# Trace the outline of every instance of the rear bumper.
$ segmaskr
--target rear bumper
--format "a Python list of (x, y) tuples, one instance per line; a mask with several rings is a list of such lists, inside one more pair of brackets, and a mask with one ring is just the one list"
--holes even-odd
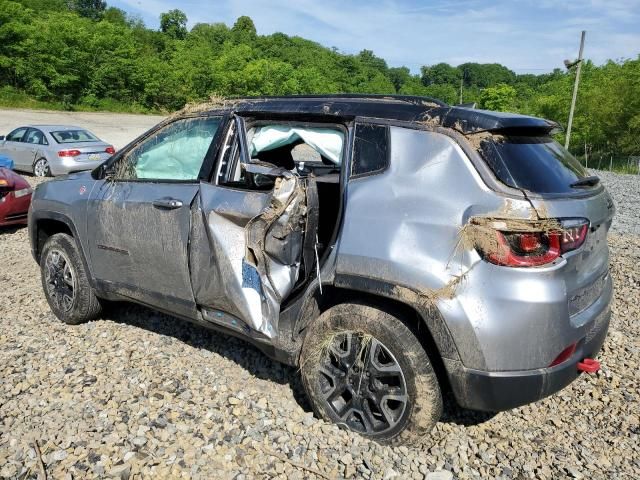
[(105, 159), (93, 161), (82, 161), (74, 160), (73, 157), (63, 157), (53, 162), (50, 162), (50, 168), (52, 175), (56, 176), (81, 171), (93, 170), (103, 163)]
[(600, 350), (606, 337), (611, 315), (610, 309), (606, 308), (598, 317), (585, 337), (579, 344), (573, 356), (563, 363), (554, 367), (519, 371), (489, 372), (465, 368), (460, 362), (444, 359), (453, 392), (460, 406), (474, 410), (497, 411), (510, 409), (542, 399), (562, 389), (576, 379), (580, 374), (576, 364), (585, 358), (594, 358)]

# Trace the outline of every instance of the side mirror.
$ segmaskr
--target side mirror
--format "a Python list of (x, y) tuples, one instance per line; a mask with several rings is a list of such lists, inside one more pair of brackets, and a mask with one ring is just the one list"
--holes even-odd
[(1, 135), (0, 136), (0, 141), (3, 141), (5, 138), (5, 136)]
[(105, 163), (102, 167), (102, 178), (108, 179), (116, 177), (115, 176), (116, 170), (114, 166), (108, 167)]

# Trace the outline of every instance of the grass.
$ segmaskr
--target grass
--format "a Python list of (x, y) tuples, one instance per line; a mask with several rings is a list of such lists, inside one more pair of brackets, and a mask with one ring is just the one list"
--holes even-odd
[[(624, 174), (640, 174), (640, 154), (635, 159), (627, 156), (622, 157), (620, 156), (611, 158), (611, 155), (601, 156), (592, 155), (586, 163), (586, 166), (591, 169), (601, 170)], [(585, 161), (584, 156), (578, 158), (583, 166), (585, 165)]]
[(130, 104), (111, 99), (107, 99), (87, 98), (83, 101), (72, 103), (38, 99), (23, 92), (8, 86), (0, 87), (0, 107), (5, 108), (40, 109), (59, 111), (100, 112), (147, 114), (167, 113), (157, 110), (148, 108), (142, 105), (134, 103)]

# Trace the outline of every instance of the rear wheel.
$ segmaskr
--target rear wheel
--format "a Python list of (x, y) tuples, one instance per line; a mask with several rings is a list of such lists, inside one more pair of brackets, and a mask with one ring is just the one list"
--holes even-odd
[(40, 158), (34, 163), (33, 170), (34, 175), (40, 177), (51, 177), (51, 172), (49, 164), (46, 158)]
[(78, 324), (96, 318), (101, 312), (101, 306), (99, 301), (89, 284), (86, 272), (80, 256), (80, 253), (73, 237), (60, 233), (52, 236), (45, 242), (40, 261), (42, 282), (45, 296), (54, 314), (62, 321), (68, 324)]
[(442, 410), (442, 397), (435, 373), (424, 349), (412, 331), (398, 318), (388, 313), (368, 306), (356, 304), (342, 304), (325, 311), (310, 328), (304, 342), (301, 357), (301, 369), (304, 385), (313, 407), (319, 416), (380, 442), (393, 445), (406, 444), (421, 444), (441, 416)]

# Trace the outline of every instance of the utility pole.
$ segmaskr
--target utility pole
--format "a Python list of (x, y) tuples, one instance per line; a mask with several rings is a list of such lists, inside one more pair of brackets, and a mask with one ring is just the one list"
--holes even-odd
[(573, 119), (578, 89), (580, 75), (583, 55), (584, 44), (586, 31), (581, 31), (581, 40), (580, 44), (578, 60), (572, 64), (565, 61), (565, 65), (569, 68), (577, 64), (576, 74), (570, 111), (565, 142), (565, 148), (568, 149), (570, 142), (570, 137)]
[(463, 102), (463, 83), (464, 79), (462, 78), (461, 77), (460, 86), (460, 95), (459, 104), (462, 104)]

